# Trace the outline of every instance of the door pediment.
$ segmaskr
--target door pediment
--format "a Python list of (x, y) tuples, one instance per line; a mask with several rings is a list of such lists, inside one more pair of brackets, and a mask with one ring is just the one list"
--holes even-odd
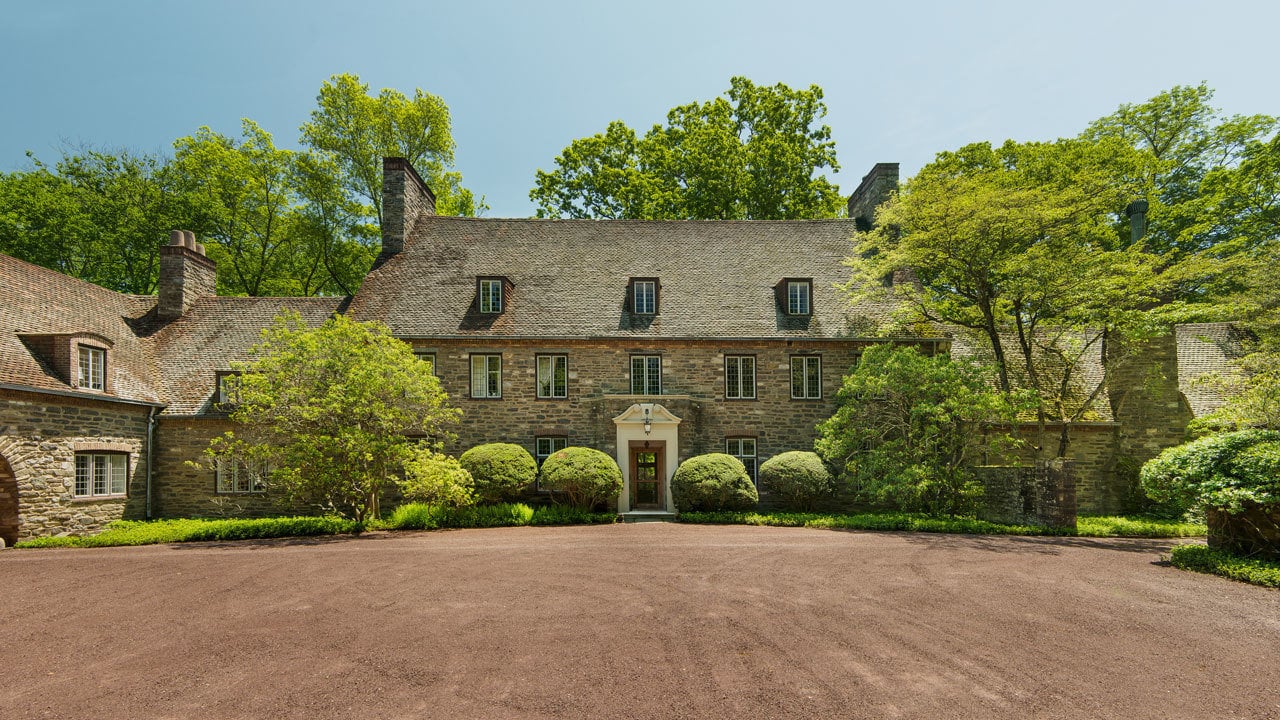
[(643, 424), (647, 419), (652, 423), (669, 423), (678, 425), (683, 420), (672, 413), (662, 405), (657, 403), (635, 403), (613, 419), (614, 424)]

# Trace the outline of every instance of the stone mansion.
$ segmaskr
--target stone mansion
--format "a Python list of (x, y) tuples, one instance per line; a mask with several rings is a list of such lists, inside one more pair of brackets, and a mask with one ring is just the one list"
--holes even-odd
[[(219, 392), (233, 362), (249, 359), (249, 349), (281, 310), (292, 310), (313, 326), (335, 313), (382, 322), (432, 364), (445, 390), (464, 415), (452, 453), (483, 442), (517, 442), (539, 458), (567, 445), (593, 446), (615, 456), (624, 474), (619, 509), (673, 509), (668, 481), (679, 461), (705, 452), (729, 452), (753, 469), (775, 453), (812, 447), (815, 424), (831, 415), (841, 378), (871, 342), (891, 307), (850, 304), (837, 285), (848, 280), (843, 261), (852, 251), (851, 236), (897, 183), (897, 165), (877, 164), (850, 199), (850, 219), (801, 221), (623, 221), (484, 219), (436, 216), (433, 193), (406, 160), (385, 159), (382, 253), (354, 297), (252, 298), (215, 296), (215, 267), (190, 233), (176, 232), (161, 252), (157, 296), (124, 295), (0, 254), (0, 537), (7, 542), (38, 535), (93, 532), (111, 520), (279, 512), (244, 473), (193, 468), (210, 439), (230, 426)], [(1164, 379), (1129, 398), (1112, 398), (1113, 416), (1088, 428), (1076, 446), (1093, 463), (1081, 489), (1081, 506), (1106, 510), (1119, 501), (1113, 478), (1116, 458), (1125, 453), (1145, 456), (1176, 441), (1195, 408), (1189, 376), (1221, 365), (1230, 352), (1229, 326), (1198, 326), (1180, 333), (1151, 359)], [(939, 335), (898, 339), (946, 351), (954, 339)]]

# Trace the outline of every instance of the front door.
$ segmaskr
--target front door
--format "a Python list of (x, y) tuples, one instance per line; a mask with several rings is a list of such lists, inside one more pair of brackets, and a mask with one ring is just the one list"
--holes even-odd
[(661, 448), (631, 448), (631, 480), (630, 484), (632, 509), (663, 509), (665, 495), (662, 484), (661, 461)]

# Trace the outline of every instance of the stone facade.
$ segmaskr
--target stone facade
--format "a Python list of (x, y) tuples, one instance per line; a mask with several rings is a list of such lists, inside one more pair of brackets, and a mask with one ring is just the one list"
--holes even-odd
[(153, 516), (164, 518), (199, 517), (257, 517), (277, 515), (290, 510), (279, 505), (263, 493), (218, 493), (216, 472), (204, 452), (211, 440), (235, 426), (224, 417), (223, 416), (160, 418), (155, 437), (156, 447), (155, 456), (156, 476), (163, 479), (154, 488)]
[(976, 475), (983, 488), (983, 501), (980, 516), (986, 520), (998, 523), (1044, 525), (1049, 527), (1074, 529), (1076, 525), (1077, 502), (1074, 462), (1053, 459), (1022, 466), (985, 466), (975, 468)]
[[(82, 534), (101, 530), (110, 521), (121, 519), (143, 519), (146, 515), (146, 439), (150, 406), (77, 398), (61, 398), (42, 394), (0, 390), (0, 465), (7, 465), (13, 476), (19, 511), (15, 540), (44, 535)], [(76, 453), (121, 454), (127, 458), (126, 493), (98, 498), (76, 498)]]

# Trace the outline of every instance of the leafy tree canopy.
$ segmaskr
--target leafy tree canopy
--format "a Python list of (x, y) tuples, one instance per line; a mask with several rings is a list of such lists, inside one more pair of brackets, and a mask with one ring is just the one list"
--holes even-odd
[(555, 160), (555, 171), (538, 171), (530, 197), (538, 204), (538, 217), (638, 219), (791, 219), (835, 217), (844, 205), (837, 187), (819, 173), (825, 168), (839, 170), (829, 126), (816, 124), (827, 114), (821, 88), (813, 84), (806, 90), (794, 90), (786, 85), (758, 86), (744, 77), (734, 77), (724, 97), (679, 106), (669, 111), (666, 126), (655, 125), (642, 137), (619, 120), (610, 124), (604, 133), (573, 141)]

